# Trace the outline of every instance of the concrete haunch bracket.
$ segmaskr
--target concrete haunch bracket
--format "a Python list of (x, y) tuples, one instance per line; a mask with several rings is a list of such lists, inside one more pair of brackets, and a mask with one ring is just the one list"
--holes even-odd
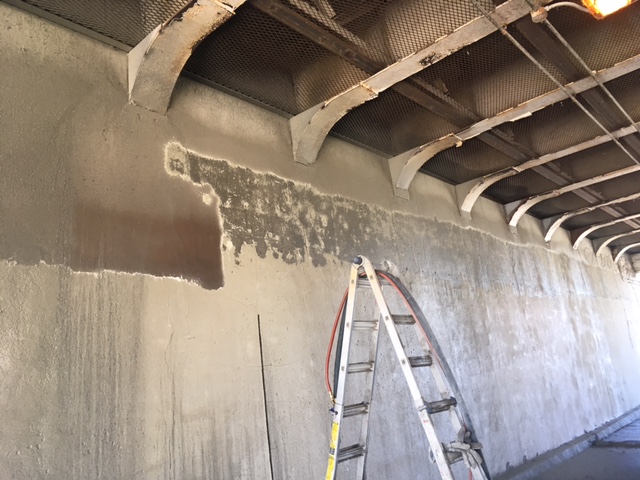
[(128, 53), (128, 70), (129, 98), (131, 102), (164, 115), (168, 108), (173, 90), (181, 71), (194, 50), (200, 42), (231, 17), (244, 0), (227, 0), (223, 2), (214, 0), (198, 0), (167, 24), (160, 25)]

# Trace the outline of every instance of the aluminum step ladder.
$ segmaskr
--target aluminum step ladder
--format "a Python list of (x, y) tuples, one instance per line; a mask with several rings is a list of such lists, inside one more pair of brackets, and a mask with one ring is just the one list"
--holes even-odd
[[(389, 335), (394, 352), (398, 360), (430, 447), (429, 457), (436, 464), (443, 480), (455, 480), (451, 465), (463, 460), (475, 480), (489, 480), (489, 474), (484, 464), (481, 451), (482, 445), (473, 439), (468, 417), (461, 412), (461, 406), (452, 394), (452, 385), (456, 394), (457, 387), (450, 370), (439, 353), (439, 348), (419, 308), (405, 287), (392, 275), (375, 270), (368, 258), (358, 256), (352, 264), (348, 292), (342, 312), (341, 337), (336, 348), (336, 371), (334, 405), (331, 411), (333, 416), (329, 457), (325, 480), (335, 480), (337, 471), (343, 462), (356, 462), (355, 475), (357, 480), (367, 479), (366, 460), (368, 449), (369, 421), (375, 377), (379, 327), (382, 322)], [(375, 298), (376, 311), (375, 320), (353, 318), (357, 290), (370, 287)], [(352, 346), (352, 333), (357, 330), (366, 330), (370, 332), (370, 354), (368, 361), (349, 363)], [(441, 442), (431, 417), (437, 414), (447, 414), (457, 438), (449, 442)], [(416, 377), (417, 369), (429, 369), (438, 392), (432, 392), (433, 400), (427, 401), (421, 392)], [(409, 313), (391, 314), (382, 286), (393, 288), (402, 299)], [(343, 446), (341, 440), (347, 428), (343, 421), (351, 417), (360, 417), (360, 426), (356, 426), (355, 437), (359, 436), (359, 441), (355, 444)], [(401, 329), (405, 340), (411, 334), (417, 337), (423, 354), (416, 356), (408, 356), (399, 332)], [(358, 383), (361, 387), (361, 401), (345, 405), (345, 390), (348, 385)], [(353, 375), (364, 376), (357, 382), (353, 381)], [(353, 428), (353, 420), (349, 420), (349, 428)], [(377, 478), (372, 472), (371, 479)]]

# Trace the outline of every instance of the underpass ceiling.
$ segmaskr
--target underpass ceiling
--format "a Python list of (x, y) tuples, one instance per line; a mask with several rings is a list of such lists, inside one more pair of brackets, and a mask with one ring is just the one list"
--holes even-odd
[[(184, 75), (248, 99), (286, 117), (298, 115), (364, 81), (387, 66), (431, 45), (505, 2), (486, 0), (331, 0), (322, 3), (311, 0), (249, 0), (198, 45), (183, 69)], [(572, 8), (557, 8), (549, 13), (549, 24), (533, 24), (528, 15), (506, 26), (506, 32), (495, 31), (403, 80), (401, 88), (392, 87), (344, 115), (331, 129), (331, 134), (350, 140), (391, 158), (421, 146), (542, 95), (616, 65), (640, 54), (640, 3), (636, 3), (601, 21)], [(604, 84), (615, 100), (599, 86), (520, 118), (497, 126), (488, 132), (434, 155), (419, 171), (458, 185), (601, 136), (640, 120), (640, 70), (633, 70)], [(126, 50), (140, 43), (156, 26), (176, 21), (195, 2), (188, 0), (3, 0), (9, 3), (89, 32)], [(498, 181), (482, 192), (486, 196), (504, 205), (640, 163), (640, 134), (636, 133), (558, 159)], [(541, 219), (605, 202), (640, 191), (640, 173), (632, 173), (565, 193), (533, 205), (527, 212)], [(570, 218), (563, 227), (575, 229), (640, 212), (637, 202), (624, 202)], [(634, 220), (596, 231), (592, 238), (640, 227), (640, 222)], [(579, 55), (579, 59), (556, 37), (553, 27)], [(532, 58), (528, 58), (514, 42), (523, 47)]]

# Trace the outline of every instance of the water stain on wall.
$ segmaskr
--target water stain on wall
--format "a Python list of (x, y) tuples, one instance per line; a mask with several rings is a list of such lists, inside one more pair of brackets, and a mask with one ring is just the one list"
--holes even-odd
[(95, 272), (106, 270), (180, 278), (195, 282), (207, 289), (217, 289), (224, 285), (221, 244), (222, 230), (217, 198), (209, 185), (197, 185), (182, 180), (162, 167), (163, 156), (106, 150), (91, 156), (53, 158), (51, 162), (40, 162), (37, 168), (24, 162), (5, 162), (0, 180), (0, 257), (25, 265), (43, 263), (67, 266), (78, 272)]
[(224, 231), (232, 243), (237, 259), (244, 245), (252, 245), (262, 259), (269, 254), (291, 265), (310, 259), (314, 266), (325, 266), (328, 255), (348, 260), (363, 252), (371, 253), (381, 251), (392, 235), (391, 228), (393, 221), (392, 213), (351, 200), (341, 196), (321, 194), (310, 186), (283, 179), (272, 174), (257, 173), (247, 168), (234, 166), (225, 161), (210, 158), (184, 148), (175, 142), (167, 145), (167, 168), (195, 183), (211, 186), (219, 200), (219, 209), (224, 222)]
[(194, 200), (193, 207), (196, 214), (192, 216), (162, 216), (143, 211), (124, 212), (109, 210), (90, 205), (78, 205), (75, 211), (75, 234), (69, 266), (76, 271), (89, 271), (110, 270), (132, 273), (144, 273), (156, 276), (177, 277), (193, 281), (208, 289), (217, 289), (224, 285), (220, 244), (221, 230), (218, 219), (213, 215), (210, 208), (205, 208), (209, 216), (197, 215), (197, 210), (202, 210), (207, 206)]
[[(73, 232), (69, 264), (74, 270), (87, 271), (110, 270), (181, 278), (194, 281), (207, 290), (223, 287), (223, 274), (221, 244), (222, 230), (220, 216), (217, 207), (218, 202), (209, 185), (201, 185), (183, 181), (177, 168), (159, 168), (158, 158), (150, 155), (137, 162), (148, 162), (147, 166), (133, 171), (120, 163), (132, 162), (130, 158), (121, 159), (114, 155), (114, 168), (103, 170), (99, 167), (83, 171), (83, 177), (75, 182), (76, 191), (81, 188), (74, 201)], [(95, 175), (102, 186), (101, 194), (94, 194), (91, 183), (83, 179)]]

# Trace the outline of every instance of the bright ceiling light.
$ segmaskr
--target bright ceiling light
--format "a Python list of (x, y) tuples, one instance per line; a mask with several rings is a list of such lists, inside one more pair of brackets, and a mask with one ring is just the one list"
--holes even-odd
[(615, 12), (633, 3), (636, 0), (582, 0), (582, 2), (589, 11), (597, 18), (602, 18)]
[[(562, 7), (571, 7), (589, 13), (594, 17), (598, 19), (602, 19), (609, 15), (623, 9), (638, 0), (582, 0), (583, 5), (570, 1), (562, 1), (543, 6), (531, 12), (531, 17), (534, 23), (542, 23), (546, 21), (549, 12), (554, 9)], [(542, 4), (549, 3), (549, 0), (540, 0)]]

